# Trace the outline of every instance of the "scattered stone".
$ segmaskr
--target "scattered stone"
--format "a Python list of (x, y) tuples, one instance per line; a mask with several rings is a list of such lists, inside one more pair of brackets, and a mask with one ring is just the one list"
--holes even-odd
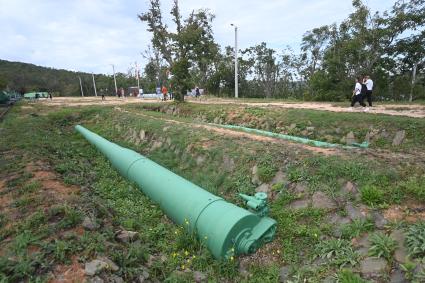
[(139, 135), (139, 139), (143, 141), (144, 139), (145, 141), (146, 136), (146, 132), (144, 130), (140, 130)]
[(383, 129), (380, 134), (379, 136), (384, 139), (388, 139), (390, 136), (390, 134), (384, 129)]
[(220, 118), (221, 117), (215, 117), (213, 121), (213, 123), (218, 124), (219, 124)]
[(298, 209), (303, 209), (308, 207), (310, 202), (309, 200), (305, 199), (300, 199), (302, 200), (297, 200), (293, 201), (290, 205), (290, 208), (297, 210)]
[(258, 166), (256, 165), (254, 165), (252, 169), (252, 183), (256, 185), (260, 185), (261, 183), (260, 178), (259, 180), (258, 170)]
[(207, 279), (206, 275), (199, 271), (195, 271), (193, 274), (194, 281), (197, 283), (203, 282)]
[(85, 263), (85, 274), (89, 276), (92, 276), (104, 270), (108, 269), (109, 265), (105, 262), (101, 260), (96, 259), (92, 261), (91, 262)]
[(116, 275), (112, 275), (111, 277), (110, 275), (110, 279), (109, 282), (114, 283), (124, 283), (124, 279), (123, 278)]
[(371, 245), (371, 244), (369, 240), (369, 236), (367, 234), (365, 235), (359, 239), (353, 239), (352, 244), (353, 242), (353, 246), (358, 247), (363, 247), (369, 249)]
[(262, 184), (255, 189), (256, 192), (260, 192), (269, 193), (270, 191), (270, 185), (268, 184), (264, 184), (266, 183)]
[(307, 190), (307, 186), (302, 183), (296, 183), (296, 185), (294, 189), (294, 193), (297, 195), (301, 195), (305, 193)]
[(104, 280), (101, 278), (97, 276), (96, 276), (92, 278), (88, 281), (91, 283), (104, 283)]
[(223, 167), (226, 172), (230, 172), (234, 170), (235, 168), (235, 163), (233, 159), (226, 155), (224, 155), (223, 160)]
[(405, 283), (409, 282), (405, 279), (404, 273), (398, 268), (396, 268), (391, 274), (390, 279), (390, 283)]
[(339, 128), (336, 128), (335, 131), (336, 134), (339, 134), (343, 131)]
[(166, 140), (166, 144), (169, 146), (171, 146), (172, 145), (172, 141), (170, 137), (169, 136)]
[(335, 280), (334, 276), (329, 276), (325, 278), (322, 280), (322, 283), (334, 283), (335, 281)]
[(315, 208), (321, 209), (325, 209), (332, 210), (336, 208), (336, 205), (334, 201), (328, 197), (325, 193), (318, 191), (319, 192), (315, 192), (312, 197), (312, 206)]
[(203, 164), (205, 162), (206, 158), (206, 157), (201, 155), (200, 157), (199, 155), (196, 159), (196, 163), (198, 166)]
[(360, 209), (358, 208), (353, 207), (352, 203), (350, 202), (348, 202), (345, 207), (348, 215), (351, 220), (360, 219), (366, 219), (366, 216), (362, 213)]
[(126, 243), (134, 241), (137, 237), (138, 236), (138, 232), (123, 230), (121, 230), (116, 233), (116, 239), (122, 242), (124, 242)]
[(283, 283), (288, 281), (288, 277), (290, 273), (290, 269), (289, 266), (285, 266), (280, 269), (280, 282), (282, 282)]
[(311, 127), (306, 127), (306, 130), (310, 132), (314, 131), (315, 129), (315, 127), (309, 126)]
[(328, 221), (329, 222), (336, 225), (344, 225), (349, 223), (352, 221), (349, 218), (340, 216), (341, 215), (335, 214), (333, 214), (329, 216)]
[(152, 144), (151, 150), (154, 150), (162, 147), (162, 145), (163, 145), (161, 141), (154, 141), (153, 146)]
[(405, 138), (406, 133), (405, 130), (401, 130), (403, 131), (398, 131), (395, 136), (392, 142), (393, 147), (394, 146), (398, 146), (402, 144)]
[(388, 222), (383, 216), (380, 212), (376, 211), (372, 212), (372, 218), (374, 222), (376, 227), (379, 229), (384, 229), (385, 225), (389, 224), (388, 223)]
[(146, 268), (143, 268), (142, 274), (138, 276), (139, 283), (143, 283), (148, 281), (145, 280), (149, 279), (150, 274), (148, 272)]
[(169, 130), (170, 128), (171, 127), (167, 126), (163, 128), (163, 132), (165, 132)]
[(364, 257), (368, 256), (369, 252), (369, 248), (363, 247), (362, 247), (357, 250), (356, 251), (359, 255), (360, 257)]
[(285, 173), (280, 170), (279, 170), (274, 177), (270, 183), (272, 185), (279, 183), (284, 183), (286, 181), (286, 177)]
[(386, 270), (387, 266), (387, 261), (385, 260), (386, 259), (369, 257), (369, 258), (364, 259), (360, 264), (360, 268), (362, 275), (366, 276), (367, 277), (375, 277), (379, 276)]
[(112, 260), (111, 260), (105, 257), (98, 257), (97, 259), (102, 261), (106, 263), (107, 263), (108, 267), (108, 269), (114, 272), (119, 270), (118, 264), (117, 266)]
[(403, 231), (399, 230), (394, 230), (389, 236), (397, 242), (397, 247), (394, 253), (394, 257), (396, 261), (398, 261), (400, 263), (405, 263), (407, 260), (408, 253), (406, 247), (404, 246), (405, 238)]
[(342, 191), (343, 193), (347, 195), (350, 194), (355, 195), (359, 193), (359, 192), (356, 185), (350, 181), (349, 181), (343, 186)]
[(96, 220), (90, 217), (86, 216), (83, 221), (82, 224), (83, 227), (87, 230), (95, 230), (100, 227), (99, 226), (96, 221)]
[(355, 138), (354, 133), (351, 131), (350, 131), (345, 138), (345, 143), (348, 145), (352, 145), (352, 144), (357, 142)]
[(289, 127), (288, 129), (291, 130), (293, 130), (298, 126), (294, 123), (292, 123)]

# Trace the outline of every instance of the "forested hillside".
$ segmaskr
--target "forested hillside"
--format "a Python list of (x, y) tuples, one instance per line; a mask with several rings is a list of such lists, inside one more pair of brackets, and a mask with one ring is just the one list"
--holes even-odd
[[(67, 70), (48, 68), (25, 63), (15, 62), (0, 60), (0, 89), (7, 88), (18, 91), (22, 93), (32, 91), (46, 91), (55, 93), (55, 95), (66, 96), (74, 96), (81, 95), (79, 81), (78, 77), (81, 77), (84, 95), (94, 95), (92, 75), (88, 73), (68, 71)], [(114, 93), (114, 86), (113, 77), (101, 74), (94, 74), (95, 78), (97, 90), (103, 89), (108, 94)], [(125, 74), (117, 73), (117, 86), (126, 88), (135, 85), (136, 83), (134, 78), (128, 78)]]

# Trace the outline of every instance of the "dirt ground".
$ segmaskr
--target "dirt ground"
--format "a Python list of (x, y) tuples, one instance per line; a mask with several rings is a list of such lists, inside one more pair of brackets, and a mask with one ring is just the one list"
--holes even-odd
[[(347, 102), (347, 107), (336, 105), (330, 102), (278, 102), (253, 102), (239, 101), (232, 99), (206, 98), (198, 100), (191, 98), (187, 100), (194, 103), (207, 104), (234, 104), (244, 106), (248, 106), (266, 108), (304, 109), (338, 112), (363, 112), (362, 108), (358, 107), (353, 110), (349, 108)], [(139, 103), (155, 103), (160, 101), (156, 99), (143, 99), (132, 97), (124, 98), (108, 97), (103, 102), (100, 97), (56, 97), (52, 100), (41, 100), (36, 103), (42, 103), (51, 106), (74, 106), (97, 105), (119, 105)], [(378, 101), (369, 111), (369, 113), (393, 115), (398, 116), (404, 116), (418, 118), (425, 118), (425, 105), (415, 104), (380, 104)]]

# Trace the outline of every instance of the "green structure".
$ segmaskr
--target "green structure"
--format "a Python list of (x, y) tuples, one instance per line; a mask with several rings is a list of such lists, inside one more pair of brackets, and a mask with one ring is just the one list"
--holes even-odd
[(44, 98), (48, 98), (48, 92), (27, 92), (29, 93), (25, 93), (24, 96), (25, 99), (29, 99)]
[(134, 151), (120, 146), (109, 141), (79, 125), (75, 128), (83, 136), (109, 159), (115, 169), (124, 177), (137, 184), (144, 193), (161, 207), (168, 217), (172, 219), (176, 224), (185, 227), (189, 233), (194, 233), (209, 249), (216, 259), (228, 258), (235, 255), (253, 253), (264, 243), (272, 241), (276, 230), (276, 221), (266, 216), (268, 211), (267, 202), (267, 195), (263, 193), (258, 193), (254, 196), (241, 195), (246, 202), (251, 211), (246, 210), (228, 202), (223, 199), (212, 194)]
[(208, 124), (224, 128), (240, 130), (245, 132), (258, 134), (260, 135), (272, 137), (292, 141), (315, 146), (320, 147), (329, 148), (333, 148), (338, 147), (347, 149), (362, 148), (368, 148), (369, 144), (368, 142), (358, 143), (354, 143), (350, 146), (346, 145), (330, 143), (321, 141), (313, 140), (305, 138), (294, 136), (266, 131), (257, 129), (234, 125), (226, 125), (210, 123)]

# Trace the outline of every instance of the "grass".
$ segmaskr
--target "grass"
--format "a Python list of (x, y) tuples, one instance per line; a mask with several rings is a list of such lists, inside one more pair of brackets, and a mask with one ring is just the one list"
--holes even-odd
[[(280, 144), (262, 143), (245, 139), (225, 136), (199, 128), (192, 128), (186, 124), (178, 125), (153, 118), (170, 118), (188, 123), (200, 115), (204, 115), (206, 121), (213, 121), (216, 116), (228, 119), (230, 113), (236, 112), (231, 122), (237, 124), (249, 121), (254, 126), (282, 128), (296, 122), (295, 133), (299, 133), (307, 127), (315, 127), (313, 136), (320, 137), (328, 133), (336, 139), (339, 134), (326, 131), (337, 125), (343, 133), (351, 129), (366, 134), (354, 121), (358, 113), (336, 116), (332, 113), (315, 113), (318, 111), (265, 111), (261, 108), (240, 109), (234, 106), (209, 107), (188, 104), (181, 106), (179, 117), (152, 111), (146, 112), (139, 106), (124, 106), (131, 111), (142, 111), (151, 118), (116, 111), (112, 108), (94, 106), (69, 109), (54, 109), (36, 105), (34, 109), (13, 108), (1, 125), (0, 153), (12, 151), (22, 159), (11, 167), (12, 161), (1, 154), (0, 175), (10, 177), (1, 195), (13, 195), (12, 209), (21, 209), (19, 220), (8, 213), (0, 213), (0, 239), (12, 239), (11, 243), (3, 242), (9, 251), (6, 256), (0, 258), (0, 279), (7, 281), (45, 281), (56, 265), (71, 264), (70, 259), (76, 257), (81, 264), (100, 256), (107, 256), (121, 268), (117, 273), (125, 281), (133, 281), (147, 271), (151, 279), (167, 282), (187, 282), (193, 279), (192, 271), (201, 271), (212, 282), (277, 282), (281, 265), (291, 265), (290, 279), (294, 282), (320, 282), (331, 274), (338, 273), (340, 282), (363, 282), (355, 275), (341, 275), (340, 268), (353, 266), (360, 260), (349, 240), (365, 232), (373, 232), (374, 228), (370, 220), (364, 221), (356, 220), (342, 228), (343, 239), (335, 238), (325, 210), (310, 208), (295, 210), (289, 208), (289, 204), (296, 199), (289, 189), (294, 182), (306, 184), (305, 198), (317, 191), (322, 191), (336, 199), (341, 196), (340, 190), (347, 181), (355, 183), (360, 190), (361, 200), (350, 199), (356, 206), (360, 202), (380, 208), (421, 196), (423, 168), (415, 164), (389, 165), (386, 160), (356, 155), (326, 156)], [(257, 164), (260, 181), (269, 183), (280, 169), (288, 179), (274, 186), (270, 215), (278, 222), (276, 239), (272, 245), (283, 252), (264, 263), (248, 260), (248, 278), (239, 273), (240, 259), (221, 261), (214, 260), (201, 241), (174, 224), (164, 215), (159, 206), (146, 197), (137, 187), (120, 176), (100, 153), (73, 130), (74, 124), (80, 124), (114, 142), (142, 153), (154, 161), (211, 192), (242, 207), (244, 202), (237, 197), (237, 193), (254, 194), (256, 186), (251, 183), (251, 168)], [(25, 170), (25, 163), (45, 160), (65, 184), (80, 188), (75, 200), (62, 203), (38, 202), (33, 201), (42, 190), (42, 182), (34, 180), (32, 173)], [(397, 150), (410, 151), (422, 138), (422, 122), (398, 117), (392, 122), (385, 116), (364, 115), (365, 123), (393, 131), (409, 123), (416, 125), (414, 130), (408, 130), (409, 141)], [(139, 240), (131, 243), (121, 243), (116, 240), (115, 232), (120, 229), (128, 229), (139, 233)], [(100, 226), (96, 231), (80, 231), (82, 219), (89, 214)], [(235, 166), (229, 170), (223, 168), (224, 159), (232, 159)], [(144, 130), (147, 138), (140, 140), (132, 135)], [(327, 260), (317, 267), (313, 264), (318, 257)], [(386, 142), (376, 147), (392, 149)], [(162, 142), (162, 147), (153, 148), (154, 142)], [(344, 210), (339, 206), (334, 213), (343, 214)], [(201, 155), (204, 162), (198, 165), (197, 160)], [(19, 256), (17, 263), (8, 259)], [(30, 114), (35, 112), (44, 114), (36, 116)], [(33, 143), (41, 145), (34, 149)], [(384, 243), (378, 250), (388, 246)], [(422, 151), (422, 144), (416, 150)]]

